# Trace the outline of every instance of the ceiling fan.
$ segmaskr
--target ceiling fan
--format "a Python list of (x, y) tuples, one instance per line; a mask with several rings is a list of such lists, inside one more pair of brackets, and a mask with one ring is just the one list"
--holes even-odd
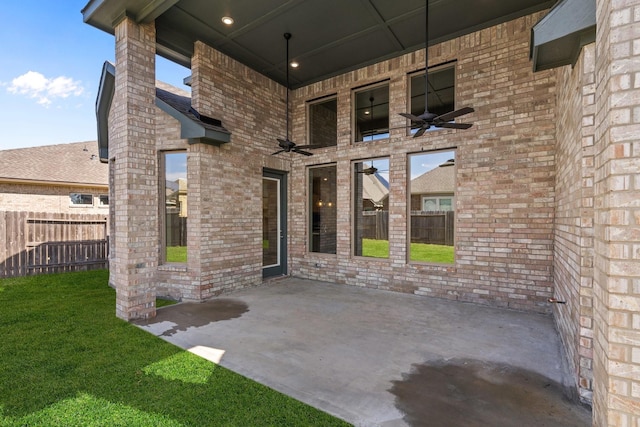
[(400, 113), (400, 115), (410, 120), (414, 124), (420, 126), (418, 130), (413, 136), (415, 138), (423, 135), (428, 128), (433, 127), (457, 129), (469, 129), (473, 124), (465, 123), (454, 123), (450, 121), (457, 117), (474, 112), (474, 108), (466, 107), (440, 115), (429, 112), (427, 99), (428, 95), (428, 40), (429, 0), (425, 0), (425, 11), (426, 15), (425, 22), (425, 112), (418, 116), (408, 113)]
[(389, 172), (385, 170), (380, 170), (376, 167), (374, 165), (372, 160), (370, 166), (357, 171), (357, 173), (361, 173), (367, 175), (373, 175), (377, 173), (378, 172)]
[(284, 139), (277, 138), (279, 148), (281, 149), (271, 154), (274, 155), (284, 152), (293, 152), (308, 156), (314, 155), (312, 153), (304, 149), (318, 148), (320, 146), (314, 145), (307, 145), (299, 146), (297, 145), (289, 139), (289, 82), (289, 41), (291, 37), (291, 33), (284, 33), (284, 37), (286, 41), (286, 138)]

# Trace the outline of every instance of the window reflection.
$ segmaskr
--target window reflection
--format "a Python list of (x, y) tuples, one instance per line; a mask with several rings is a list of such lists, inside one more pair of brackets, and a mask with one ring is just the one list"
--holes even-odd
[(336, 186), (336, 165), (309, 168), (309, 180), (310, 210), (311, 214), (310, 223), (311, 224), (310, 247), (311, 252), (334, 254), (336, 253), (336, 233), (337, 229), (336, 202), (337, 195)]
[(354, 249), (354, 255), (381, 258), (388, 258), (389, 252), (388, 232), (389, 228), (389, 158), (380, 158), (361, 161), (354, 163)]
[(455, 193), (456, 180), (455, 151), (442, 151), (444, 152), (423, 153), (410, 156), (410, 171), (411, 175), (410, 188), (410, 260), (415, 261), (450, 264), (454, 263)]
[(166, 262), (187, 262), (187, 219), (188, 215), (187, 196), (187, 156), (186, 152), (171, 152), (169, 153), (164, 153), (164, 189), (165, 211), (165, 258)]

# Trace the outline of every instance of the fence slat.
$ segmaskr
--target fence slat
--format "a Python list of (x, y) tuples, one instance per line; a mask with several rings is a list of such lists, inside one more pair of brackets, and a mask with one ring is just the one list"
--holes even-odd
[[(452, 211), (438, 211), (434, 212), (420, 211), (412, 211), (410, 220), (411, 238), (411, 242), (416, 243), (426, 243), (453, 246), (454, 242), (454, 223), (455, 213)], [(362, 238), (381, 240), (388, 240), (389, 220), (389, 211), (364, 211), (362, 218)]]
[(108, 268), (107, 220), (104, 215), (90, 214), (65, 214), (0, 211), (0, 277), (11, 277), (23, 275), (103, 268)]

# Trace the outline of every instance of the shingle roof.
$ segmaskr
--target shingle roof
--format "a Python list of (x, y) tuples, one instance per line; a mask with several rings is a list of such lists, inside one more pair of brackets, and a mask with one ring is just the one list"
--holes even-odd
[(381, 203), (388, 196), (389, 192), (388, 188), (384, 185), (385, 180), (377, 174), (362, 174), (363, 184), (363, 199), (367, 199), (371, 200), (375, 203)]
[(455, 166), (445, 166), (443, 167), (437, 167), (415, 178), (411, 182), (411, 194), (444, 193), (453, 193), (455, 190)]
[(98, 147), (95, 141), (62, 144), (6, 150), (0, 150), (0, 180), (6, 179), (58, 183), (71, 183), (108, 186), (108, 165), (100, 162), (98, 156)]

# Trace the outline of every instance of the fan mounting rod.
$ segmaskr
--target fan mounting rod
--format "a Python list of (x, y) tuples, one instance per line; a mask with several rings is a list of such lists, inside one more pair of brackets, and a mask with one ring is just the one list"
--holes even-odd
[(284, 37), (286, 41), (286, 140), (289, 141), (289, 93), (290, 89), (289, 78), (289, 41), (292, 37), (291, 33), (285, 32)]

